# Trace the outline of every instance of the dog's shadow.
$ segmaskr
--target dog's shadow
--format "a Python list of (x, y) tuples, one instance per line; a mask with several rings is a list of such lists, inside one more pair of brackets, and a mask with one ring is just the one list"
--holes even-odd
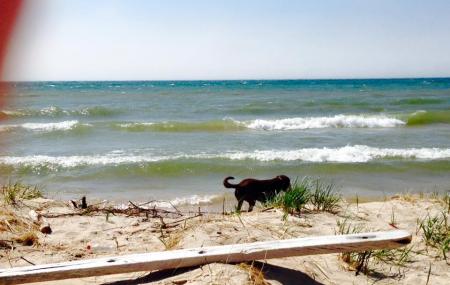
[[(264, 272), (265, 279), (271, 280), (275, 280), (282, 284), (293, 284), (316, 285), (323, 285), (323, 284), (313, 279), (306, 274), (300, 271), (275, 265), (254, 261), (252, 265), (257, 268), (258, 268)], [(103, 283), (103, 285), (123, 285), (128, 284), (135, 285), (144, 283), (155, 282), (160, 281), (167, 278), (176, 276), (196, 269), (199, 267), (189, 267), (187, 268), (171, 269), (156, 271), (137, 278), (115, 281), (107, 283)]]

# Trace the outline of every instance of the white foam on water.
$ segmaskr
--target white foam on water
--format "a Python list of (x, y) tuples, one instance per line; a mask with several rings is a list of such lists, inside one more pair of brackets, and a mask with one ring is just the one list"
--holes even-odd
[(330, 117), (302, 117), (271, 120), (267, 120), (259, 119), (243, 123), (250, 129), (269, 130), (297, 130), (304, 129), (327, 128), (390, 128), (402, 126), (406, 124), (405, 122), (398, 119), (381, 115), (375, 116), (351, 115), (337, 115)]
[[(135, 203), (144, 209), (151, 209), (155, 207), (164, 208), (172, 208), (178, 206), (187, 206), (204, 205), (211, 204), (221, 196), (219, 195), (193, 195), (185, 197), (177, 197), (171, 200), (167, 201), (161, 200), (153, 201), (149, 203), (147, 202), (143, 205), (139, 205), (139, 203)], [(115, 208), (123, 210), (129, 208), (131, 204), (121, 203), (123, 204), (116, 205)]]
[(150, 204), (151, 206), (155, 205), (157, 207), (170, 208), (174, 206), (184, 206), (188, 205), (190, 206), (199, 205), (210, 204), (218, 197), (220, 196), (216, 195), (191, 195), (193, 196), (182, 197), (178, 197), (174, 199), (169, 202), (163, 201), (157, 201)]
[[(20, 165), (33, 167), (46, 166), (51, 168), (56, 167), (71, 168), (79, 166), (104, 166), (111, 165), (130, 164), (148, 162), (153, 162), (165, 160), (169, 160), (171, 157), (163, 157), (147, 155), (124, 155), (113, 153), (101, 155), (69, 156), (58, 156), (34, 155), (19, 157), (8, 156), (0, 157), (0, 163), (8, 165)], [(175, 159), (178, 157), (174, 156), (171, 158)]]
[(327, 162), (337, 162), (348, 163), (367, 162), (372, 160), (392, 158), (407, 159), (420, 159), (425, 160), (446, 159), (450, 158), (450, 149), (434, 148), (415, 148), (403, 149), (379, 148), (362, 145), (357, 145), (353, 146), (348, 146), (337, 148), (307, 148), (295, 150), (284, 150), (286, 151), (273, 150), (231, 153), (222, 156), (232, 160), (240, 160), (251, 159), (261, 161), (272, 161), (276, 160), (285, 161)]
[[(53, 123), (25, 123), (20, 125), (20, 128), (21, 127), (28, 130), (39, 131), (45, 131), (66, 130), (70, 130), (80, 124), (77, 120), (71, 120), (69, 121), (65, 121)], [(87, 126), (90, 124), (83, 124)]]
[(198, 195), (193, 195), (193, 196), (177, 198), (176, 198), (170, 202), (175, 206), (180, 205), (194, 205), (209, 204), (219, 197), (218, 195), (202, 195), (204, 196)]
[(48, 106), (50, 107), (46, 107), (40, 110), (39, 113), (42, 115), (53, 116), (58, 114), (61, 113), (68, 115), (69, 113), (69, 112), (58, 107), (54, 106)]
[(81, 166), (110, 166), (128, 164), (148, 163), (162, 161), (167, 161), (181, 159), (218, 159), (241, 160), (253, 160), (266, 162), (279, 160), (280, 161), (300, 161), (320, 163), (325, 162), (357, 163), (375, 160), (389, 159), (432, 160), (450, 158), (450, 149), (438, 148), (408, 148), (404, 149), (382, 148), (373, 147), (362, 145), (354, 145), (335, 148), (306, 148), (294, 150), (258, 150), (250, 152), (241, 152), (237, 151), (218, 154), (184, 154), (161, 156), (149, 154), (139, 155), (130, 155), (123, 151), (113, 152), (103, 155), (67, 156), (53, 156), (41, 155), (19, 156), (6, 156), (0, 157), (0, 164), (15, 166), (36, 167), (47, 167), (54, 170), (61, 168), (71, 168)]
[(137, 123), (138, 122), (134, 123), (126, 123), (118, 124), (117, 126), (121, 127), (122, 128), (138, 127), (141, 126), (150, 126), (155, 124), (156, 123), (148, 122), (141, 122)]

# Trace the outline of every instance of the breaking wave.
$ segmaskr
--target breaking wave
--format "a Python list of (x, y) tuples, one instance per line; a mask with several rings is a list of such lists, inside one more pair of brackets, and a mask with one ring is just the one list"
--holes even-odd
[(275, 120), (260, 120), (262, 119), (255, 120), (246, 124), (248, 128), (254, 129), (271, 130), (296, 130), (303, 129), (326, 128), (391, 128), (405, 125), (405, 122), (398, 119), (385, 116), (373, 116), (351, 115), (337, 115), (332, 117), (319, 117), (291, 118)]
[(383, 116), (340, 115), (329, 117), (303, 117), (269, 120), (259, 119), (247, 121), (240, 121), (232, 119), (226, 119), (213, 121), (197, 122), (135, 122), (114, 124), (114, 127), (124, 130), (139, 132), (147, 131), (162, 132), (188, 132), (201, 131), (210, 132), (233, 131), (239, 131), (247, 129), (262, 130), (270, 131), (271, 130), (295, 130), (325, 128), (391, 128), (405, 125), (406, 123), (400, 119)]
[(160, 156), (150, 154), (134, 155), (129, 155), (123, 152), (113, 152), (103, 155), (67, 156), (53, 156), (41, 155), (19, 156), (6, 156), (0, 157), (0, 165), (16, 168), (32, 168), (32, 170), (46, 169), (52, 171), (57, 171), (62, 168), (71, 168), (87, 166), (104, 167), (104, 166), (139, 165), (144, 166), (148, 164), (167, 161), (192, 160), (196, 161), (213, 160), (217, 159), (234, 161), (251, 160), (263, 162), (280, 161), (285, 161), (289, 162), (294, 161), (320, 163), (334, 162), (341, 163), (363, 163), (376, 160), (390, 159), (413, 160), (435, 160), (450, 159), (450, 148), (409, 148), (401, 149), (372, 147), (363, 145), (354, 145), (335, 148), (306, 148), (294, 150), (258, 150), (250, 152), (231, 151), (226, 153), (219, 153), (184, 154)]
[(218, 120), (195, 122), (169, 121), (165, 122), (123, 122), (111, 123), (107, 125), (101, 122), (87, 123), (81, 123), (77, 120), (69, 120), (60, 122), (44, 123), (25, 123), (18, 125), (0, 125), (0, 131), (7, 131), (18, 128), (35, 131), (43, 131), (47, 132), (76, 130), (83, 127), (90, 127), (94, 126), (101, 128), (107, 126), (113, 129), (132, 132), (228, 132), (249, 130), (280, 131), (333, 128), (392, 128), (406, 126), (411, 126), (441, 123), (450, 123), (450, 111), (419, 111), (409, 115), (398, 115), (399, 118), (383, 115), (341, 115), (317, 117), (299, 117), (280, 119), (258, 119), (245, 121), (241, 121), (230, 118)]
[(450, 158), (450, 149), (436, 148), (411, 148), (405, 149), (379, 148), (362, 145), (356, 145), (354, 146), (348, 146), (337, 148), (307, 148), (295, 150), (277, 151), (272, 150), (264, 151), (257, 151), (246, 153), (245, 152), (228, 154), (224, 157), (234, 160), (240, 160), (249, 159), (261, 161), (295, 161), (318, 162), (330, 162), (353, 163), (358, 163), (384, 159), (414, 159), (425, 160), (446, 159)]
[(92, 125), (81, 123), (76, 120), (69, 120), (71, 121), (66, 121), (50, 123), (26, 123), (18, 125), (6, 125), (0, 126), (0, 131), (8, 131), (16, 129), (23, 129), (31, 131), (43, 132), (62, 131), (67, 131), (81, 128), (85, 127), (89, 127)]

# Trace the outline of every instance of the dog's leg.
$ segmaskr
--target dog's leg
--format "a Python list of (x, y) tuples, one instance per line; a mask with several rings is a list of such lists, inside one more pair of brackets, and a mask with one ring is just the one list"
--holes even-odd
[(241, 208), (243, 204), (244, 200), (242, 199), (238, 201), (238, 204), (236, 209), (239, 213), (241, 210)]
[(251, 212), (252, 211), (254, 206), (255, 206), (256, 201), (254, 200), (252, 201), (247, 202), (249, 203), (248, 213), (249, 212)]

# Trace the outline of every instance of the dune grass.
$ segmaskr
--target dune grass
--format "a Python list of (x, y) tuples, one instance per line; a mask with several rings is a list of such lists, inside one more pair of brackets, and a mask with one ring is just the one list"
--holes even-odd
[[(371, 270), (369, 266), (374, 263), (378, 263), (390, 265), (394, 265), (398, 267), (404, 267), (407, 263), (412, 262), (411, 254), (412, 252), (412, 246), (396, 249), (388, 249), (374, 250), (359, 252), (348, 252), (339, 254), (339, 258), (348, 265), (347, 269), (354, 271), (358, 274), (360, 272), (367, 274)], [(360, 233), (365, 229), (360, 225), (356, 225), (351, 223), (347, 217), (345, 219), (337, 221), (337, 229), (336, 234), (342, 235)]]
[(309, 187), (311, 194), (310, 198), (310, 202), (312, 205), (314, 210), (319, 211), (325, 211), (329, 212), (334, 213), (339, 209), (339, 204), (342, 199), (340, 195), (336, 192), (334, 183), (327, 184), (323, 182), (319, 179), (316, 179), (309, 182)]
[(306, 209), (308, 204), (311, 206), (312, 210), (319, 211), (325, 211), (334, 213), (338, 211), (340, 203), (342, 199), (335, 189), (335, 185), (325, 183), (319, 179), (312, 179), (308, 177), (304, 177), (300, 182), (298, 178), (292, 183), (290, 189), (285, 192), (281, 192), (274, 196), (269, 198), (264, 205), (266, 207), (270, 207), (281, 208), (286, 214), (293, 214), (300, 213), (302, 209)]
[(427, 246), (430, 246), (439, 250), (442, 255), (444, 259), (447, 259), (447, 255), (450, 249), (450, 226), (448, 222), (449, 217), (447, 213), (443, 212), (442, 211), (441, 215), (432, 216), (428, 215), (423, 219), (418, 221), (418, 225), (419, 231), (422, 231), (422, 236)]
[(36, 186), (27, 185), (20, 182), (13, 183), (9, 182), (9, 183), (2, 186), (0, 191), (1, 197), (5, 205), (17, 205), (20, 201), (43, 197), (41, 190)]
[[(365, 251), (363, 252), (348, 252), (340, 253), (339, 257), (342, 261), (348, 265), (347, 269), (355, 271), (357, 275), (359, 272), (368, 273), (368, 268), (369, 262), (373, 251)], [(362, 232), (363, 228), (359, 225), (355, 225), (350, 222), (348, 218), (341, 220), (337, 220), (337, 229), (336, 234), (340, 235), (353, 234)]]
[(300, 182), (296, 181), (292, 184), (290, 189), (282, 195), (277, 195), (282, 197), (281, 201), (281, 205), (283, 209), (286, 213), (292, 214), (296, 212), (301, 212), (301, 209), (307, 204), (310, 199), (310, 192), (308, 186), (308, 182), (305, 178)]
[(413, 248), (412, 246), (408, 246), (403, 248), (397, 249), (385, 249), (377, 250), (373, 251), (372, 256), (379, 262), (385, 263), (391, 265), (395, 265), (400, 267), (404, 267), (407, 263), (412, 262), (411, 255), (411, 253)]
[(26, 246), (37, 245), (39, 244), (38, 239), (38, 234), (39, 229), (37, 224), (36, 224), (26, 216), (17, 211), (17, 207), (21, 201), (42, 197), (42, 192), (35, 186), (26, 185), (19, 182), (13, 183), (11, 182), (0, 187), (0, 199), (2, 202), (0, 209), (0, 233), (6, 238), (10, 238), (6, 241), (19, 243)]
[(297, 178), (291, 185), (288, 191), (278, 193), (278, 194), (268, 198), (268, 199), (263, 206), (270, 207), (281, 208), (287, 214), (291, 214), (300, 213), (301, 211), (309, 201), (311, 193), (309, 187), (308, 180), (304, 179), (299, 182)]
[(25, 246), (39, 245), (39, 239), (37, 235), (37, 231), (30, 230), (14, 238), (14, 242), (15, 241)]

